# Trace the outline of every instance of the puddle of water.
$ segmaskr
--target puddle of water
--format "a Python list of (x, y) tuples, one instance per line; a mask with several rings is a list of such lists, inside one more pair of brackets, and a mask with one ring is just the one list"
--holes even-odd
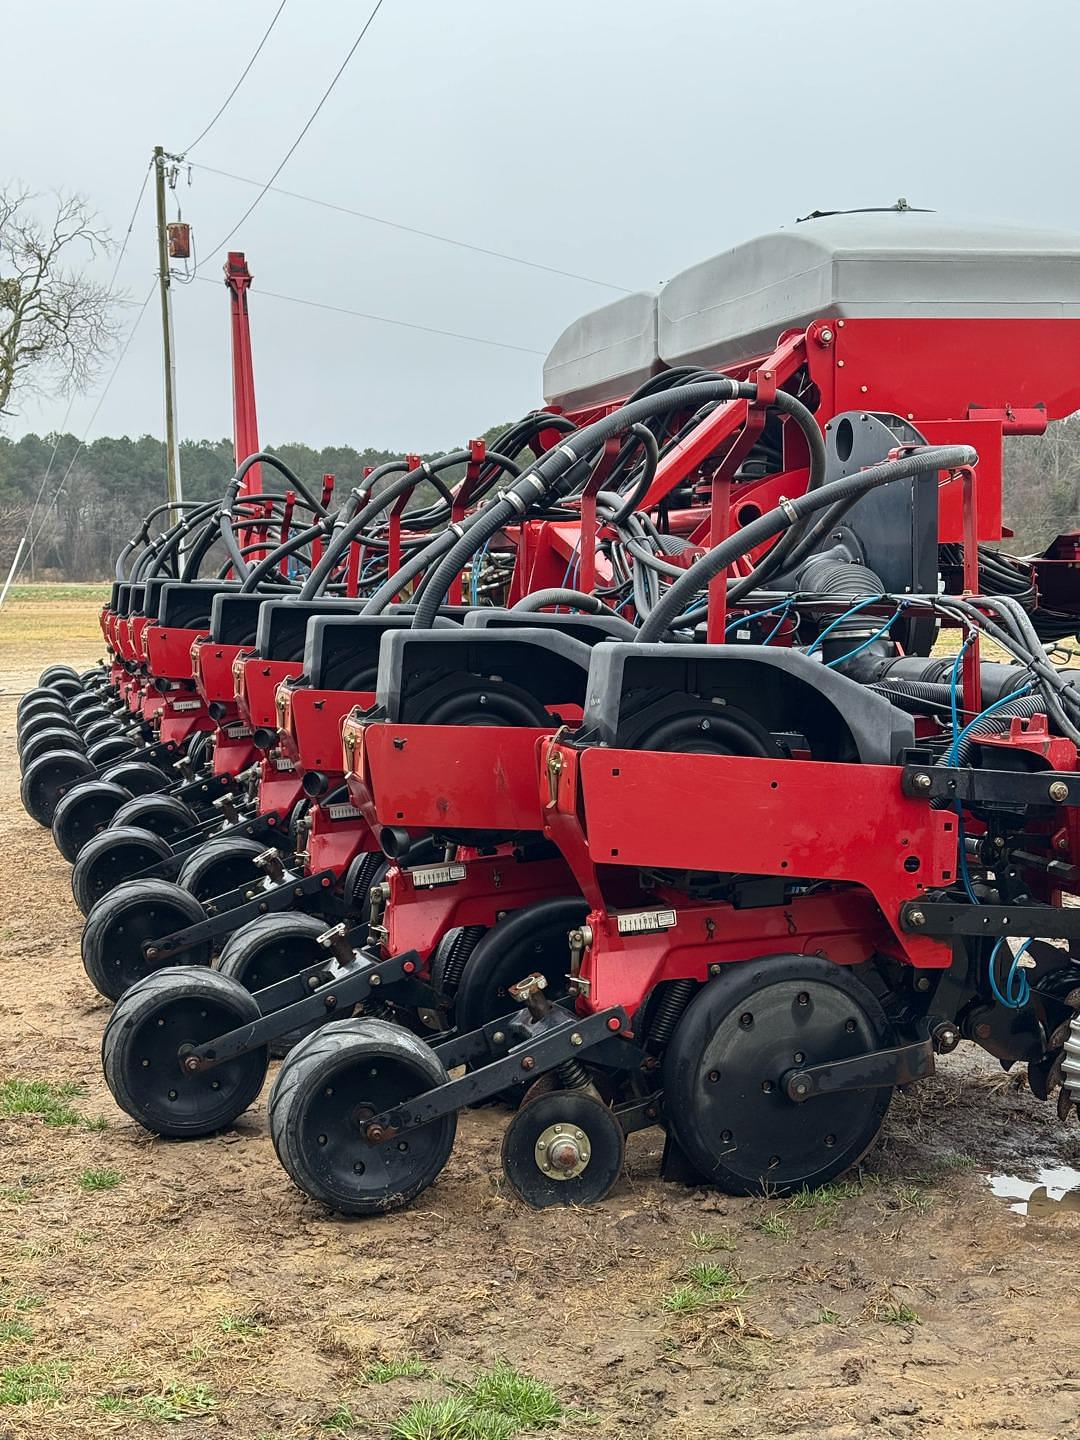
[(1080, 1212), (1080, 1170), (1065, 1166), (1039, 1168), (1033, 1180), (1009, 1175), (986, 1176), (993, 1195), (1008, 1202), (1010, 1210), (1022, 1215), (1050, 1215), (1064, 1211)]

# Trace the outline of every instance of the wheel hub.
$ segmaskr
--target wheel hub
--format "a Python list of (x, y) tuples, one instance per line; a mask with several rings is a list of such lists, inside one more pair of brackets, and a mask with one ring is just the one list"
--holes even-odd
[(554, 1180), (563, 1181), (575, 1178), (585, 1170), (589, 1163), (591, 1153), (586, 1134), (580, 1129), (561, 1124), (555, 1124), (543, 1129), (534, 1146), (537, 1166)]

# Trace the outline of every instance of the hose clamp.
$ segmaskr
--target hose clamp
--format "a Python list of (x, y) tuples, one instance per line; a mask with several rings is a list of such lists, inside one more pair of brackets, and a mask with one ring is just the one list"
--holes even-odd
[(510, 503), (519, 515), (523, 515), (528, 507), (528, 502), (518, 495), (512, 490), (507, 490), (501, 498)]
[(425, 460), (420, 463), (419, 468), (426, 478), (430, 479), (434, 479), (434, 472), (430, 464)]
[(570, 445), (564, 443), (558, 447), (560, 451), (568, 457), (572, 464), (577, 463), (579, 457)]
[(778, 508), (781, 508), (791, 523), (793, 524), (799, 519), (799, 514), (793, 502), (786, 497), (781, 496), (778, 502)]
[(455, 535), (459, 538), (463, 538), (465, 533), (464, 529), (458, 522), (452, 522), (447, 525), (447, 530)]

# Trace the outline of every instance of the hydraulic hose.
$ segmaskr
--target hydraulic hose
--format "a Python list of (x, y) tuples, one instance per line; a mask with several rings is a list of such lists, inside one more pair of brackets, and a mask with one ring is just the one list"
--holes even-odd
[(286, 479), (291, 487), (301, 495), (315, 514), (325, 516), (327, 511), (320, 501), (316, 499), (306, 485), (290, 467), (274, 455), (264, 452), (257, 452), (239, 463), (232, 481), (239, 487), (249, 470), (256, 464), (266, 464), (278, 470)]
[(755, 385), (718, 376), (713, 380), (633, 401), (577, 432), (573, 438), (548, 452), (507, 489), (502, 496), (477, 512), (477, 519), (466, 534), (460, 535), (438, 564), (419, 601), (412, 625), (418, 629), (429, 628), (449, 587), (469, 559), (504, 526), (521, 517), (540, 500), (558, 491), (560, 483), (610, 437), (626, 432), (635, 422), (680, 409), (694, 408), (706, 402), (756, 397)]
[(742, 528), (689, 567), (681, 578), (673, 583), (659, 601), (638, 632), (638, 643), (660, 640), (683, 610), (714, 577), (722, 573), (733, 561), (776, 534), (790, 529), (800, 520), (849, 496), (858, 497), (891, 480), (902, 480), (931, 471), (946, 470), (977, 463), (977, 453), (970, 446), (942, 446), (923, 449), (896, 460), (888, 461), (806, 492), (796, 499), (782, 501), (780, 505)]
[(568, 588), (555, 587), (530, 593), (511, 606), (511, 613), (521, 613), (538, 612), (550, 606), (562, 605), (590, 614), (599, 615), (618, 620), (625, 628), (627, 639), (633, 639), (636, 635), (636, 627), (594, 595)]

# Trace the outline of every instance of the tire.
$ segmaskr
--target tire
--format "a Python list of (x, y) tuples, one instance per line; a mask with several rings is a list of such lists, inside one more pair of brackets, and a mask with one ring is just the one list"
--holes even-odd
[(89, 746), (116, 735), (120, 733), (117, 721), (105, 712), (99, 713), (95, 711), (92, 716), (88, 718), (86, 722), (78, 727), (85, 744)]
[(65, 715), (45, 714), (33, 714), (17, 733), (16, 741), (20, 756), (31, 741), (38, 736), (47, 732), (61, 731), (68, 735), (72, 742), (70, 748), (85, 750), (85, 743), (81, 741), (78, 732)]
[(77, 671), (69, 665), (57, 663), (47, 667), (39, 676), (39, 684), (43, 686), (51, 685), (55, 680), (67, 678), (78, 680), (79, 676)]
[(150, 763), (131, 760), (122, 760), (103, 772), (101, 779), (119, 785), (128, 791), (132, 797), (168, 791), (174, 782), (163, 770)]
[[(318, 936), (326, 932), (328, 922), (297, 912), (258, 917), (230, 936), (222, 950), (217, 963), (218, 971), (255, 993), (328, 958), (327, 951), (317, 943)], [(325, 1019), (286, 1032), (270, 1042), (271, 1055), (283, 1056), (304, 1037), (325, 1025)], [(348, 1018), (343, 1014), (335, 1014), (335, 1019)]]
[[(82, 937), (82, 958), (87, 974), (98, 993), (114, 1001), (145, 976), (168, 968), (169, 960), (157, 965), (142, 954), (142, 944), (206, 919), (203, 907), (187, 892), (167, 880), (129, 880), (108, 893), (91, 909)], [(211, 944), (206, 941), (192, 950), (181, 952), (185, 964), (210, 966)]]
[(71, 863), (75, 862), (81, 849), (94, 835), (105, 829), (118, 809), (130, 798), (130, 793), (122, 787), (102, 781), (89, 780), (66, 793), (58, 803), (52, 822), (53, 837), (60, 855)]
[[(271, 1136), (280, 1162), (299, 1189), (330, 1209), (346, 1215), (382, 1214), (405, 1207), (437, 1179), (452, 1150), (458, 1120), (455, 1113), (409, 1133), (408, 1140), (369, 1147), (357, 1135), (356, 1116), (360, 1106), (386, 1108), (446, 1082), (447, 1073), (432, 1048), (405, 1030), (382, 1020), (366, 1018), (334, 1022), (303, 1040), (282, 1063), (268, 1102)], [(360, 1146), (370, 1151), (371, 1161), (354, 1159)]]
[(47, 688), (65, 699), (69, 699), (82, 692), (82, 687), (76, 674), (72, 672), (70, 676), (64, 675), (50, 681)]
[(66, 713), (66, 703), (56, 692), (47, 687), (37, 686), (23, 693), (17, 705), (17, 719), (21, 719), (33, 706), (46, 703), (60, 708)]
[(72, 727), (50, 726), (27, 739), (20, 751), (20, 762), (24, 770), (36, 759), (51, 752), (64, 751), (72, 751), (85, 752), (84, 743)]
[(50, 826), (59, 800), (81, 780), (94, 773), (94, 767), (87, 757), (79, 751), (63, 750), (43, 755), (26, 766), (20, 782), (20, 795), (24, 806), (30, 816), (43, 826)]
[(99, 698), (92, 692), (84, 689), (81, 693), (71, 698), (68, 708), (72, 718), (76, 720), (85, 713), (100, 709), (104, 710)]
[(96, 767), (105, 767), (135, 753), (139, 747), (134, 741), (123, 735), (111, 735), (103, 738), (89, 745), (87, 750), (87, 754)]
[(41, 729), (50, 723), (58, 726), (73, 725), (70, 716), (65, 706), (58, 700), (36, 699), (18, 713), (16, 723), (16, 737), (20, 742), (30, 731), (32, 726)]
[(167, 1139), (190, 1139), (213, 1134), (231, 1125), (257, 1098), (265, 1080), (270, 1057), (265, 1046), (206, 1071), (191, 1074), (181, 1069), (177, 1054), (184, 1043), (196, 1046), (259, 1018), (258, 1006), (244, 987), (214, 971), (196, 966), (181, 966), (158, 971), (130, 988), (119, 1000), (110, 1017), (102, 1039), (102, 1064), (107, 1085), (120, 1108), (144, 1128)]
[(182, 836), (187, 836), (199, 828), (199, 818), (193, 809), (184, 802), (172, 796), (164, 794), (150, 794), (133, 797), (117, 814), (113, 823), (117, 826), (131, 826), (150, 831), (171, 842)]
[(118, 886), (171, 856), (172, 850), (167, 841), (149, 831), (135, 827), (110, 825), (82, 845), (71, 874), (72, 891), (76, 903), (84, 915), (88, 916), (96, 903)]
[(454, 1000), (454, 1020), (458, 1029), (467, 1033), (516, 1008), (507, 993), (508, 987), (538, 969), (549, 979), (547, 994), (553, 1001), (565, 995), (569, 955), (568, 932), (585, 920), (589, 905), (579, 897), (559, 897), (535, 903), (511, 914), (491, 928), (478, 942), (466, 962)]
[(786, 1070), (846, 1059), (896, 1042), (877, 997), (847, 968), (816, 955), (777, 955), (725, 965), (697, 994), (681, 1016), (662, 1058), (665, 1121), (671, 1135), (702, 1179), (729, 1194), (787, 1193), (820, 1186), (855, 1166), (877, 1140), (892, 1094), (892, 1086), (820, 1095), (801, 1104), (789, 1099), (780, 1082)]
[(263, 873), (253, 863), (254, 859), (265, 852), (266, 846), (242, 837), (223, 836), (206, 842), (186, 859), (177, 877), (177, 882), (201, 901), (206, 901), (264, 877)]

